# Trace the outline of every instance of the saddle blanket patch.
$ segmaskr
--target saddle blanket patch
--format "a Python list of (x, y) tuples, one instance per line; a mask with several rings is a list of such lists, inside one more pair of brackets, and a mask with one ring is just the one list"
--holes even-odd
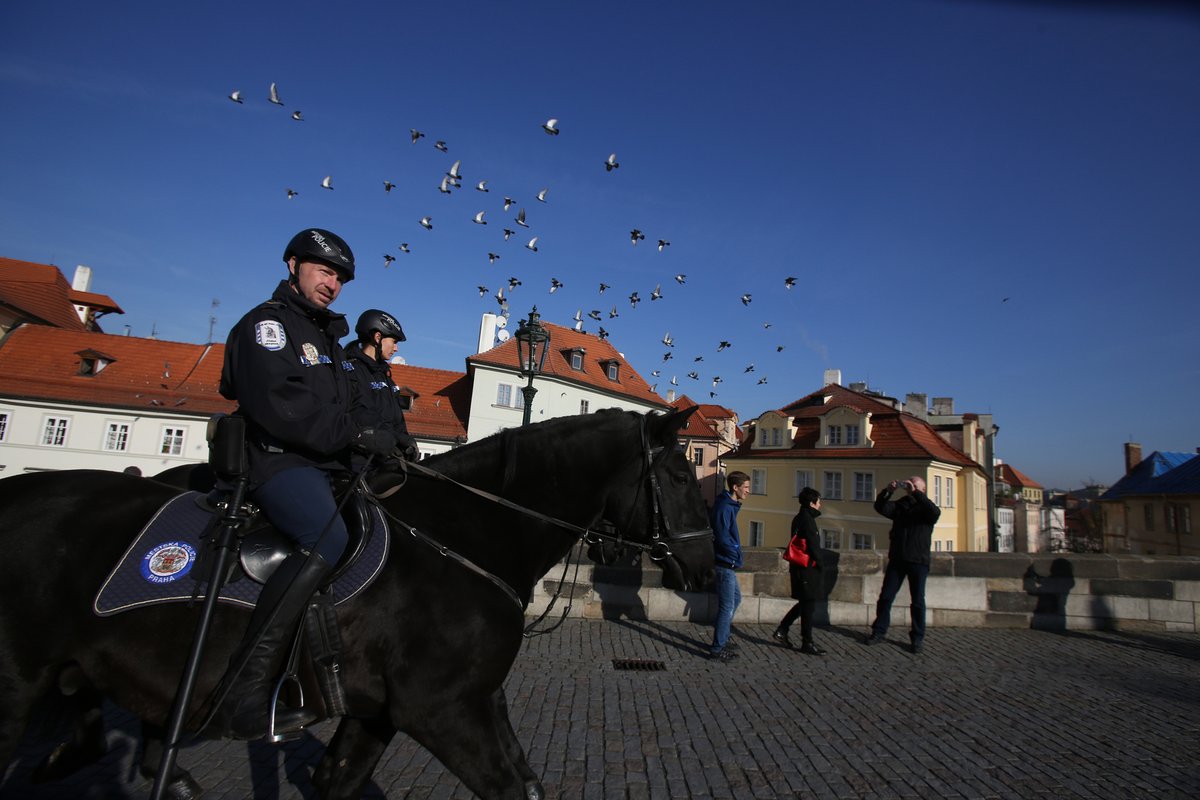
[[(175, 497), (161, 507), (138, 535), (103, 584), (94, 602), (94, 612), (100, 616), (109, 616), (127, 610), (165, 602), (184, 602), (205, 597), (212, 561), (216, 557), (207, 542), (217, 520), (213, 510), (201, 504), (203, 494), (193, 491)], [(374, 581), (386, 560), (389, 548), (388, 530), (380, 508), (370, 503), (372, 527), (364, 552), (333, 584), (335, 604), (345, 603)], [(254, 608), (262, 587), (247, 576), (239, 562), (234, 565), (229, 581), (221, 588), (219, 601)], [(202, 553), (205, 560), (197, 563)]]

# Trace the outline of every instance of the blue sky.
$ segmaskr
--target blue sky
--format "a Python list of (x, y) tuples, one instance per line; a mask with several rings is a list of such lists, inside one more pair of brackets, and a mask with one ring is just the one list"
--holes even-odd
[[(509, 297), (514, 322), (536, 304), (545, 319), (568, 326), (579, 309), (590, 332), (602, 325), (635, 368), (665, 395), (671, 375), (695, 400), (722, 403), (747, 420), (817, 389), (827, 367), (900, 399), (910, 391), (955, 398), (956, 410), (995, 414), (999, 456), (1049, 487), (1119, 478), (1122, 442), (1133, 439), (1149, 450), (1190, 450), (1200, 444), (1195, 399), (1200, 392), (1196, 268), (1200, 261), (1200, 14), (1190, 4), (918, 0), (831, 0), (827, 2), (682, 3), (9, 3), (0, 12), (6, 35), (0, 65), (1, 129), (0, 256), (95, 270), (92, 290), (113, 295), (128, 313), (104, 320), (108, 331), (204, 342), (215, 298), (217, 339), (282, 276), (281, 247), (302, 226), (328, 227), (346, 238), (357, 253), (358, 274), (335, 306), (351, 317), (374, 305), (398, 315), (409, 336), (400, 353), (413, 365), (462, 370), (496, 290), (514, 276), (523, 282)], [(463, 187), (443, 196), (437, 186), (454, 160), (462, 160)], [(527, 210), (528, 231), (501, 209), (506, 194)], [(559, 136), (542, 132), (547, 118), (559, 118)], [(275, 81), (284, 106), (266, 101)], [(613, 151), (621, 167), (603, 169)]]

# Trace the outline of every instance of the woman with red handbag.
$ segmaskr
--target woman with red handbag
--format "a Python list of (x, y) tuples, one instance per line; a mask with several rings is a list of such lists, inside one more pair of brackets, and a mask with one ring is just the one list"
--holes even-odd
[(773, 639), (786, 647), (793, 647), (788, 635), (791, 624), (800, 617), (802, 642), (800, 652), (810, 655), (822, 655), (827, 652), (814, 643), (812, 630), (816, 602), (822, 594), (821, 567), (818, 560), (819, 540), (816, 519), (820, 514), (820, 493), (810, 487), (804, 487), (798, 497), (801, 509), (793, 519), (791, 529), (792, 537), (788, 550), (782, 555), (789, 563), (791, 586), (791, 596), (798, 601), (787, 613), (773, 634)]

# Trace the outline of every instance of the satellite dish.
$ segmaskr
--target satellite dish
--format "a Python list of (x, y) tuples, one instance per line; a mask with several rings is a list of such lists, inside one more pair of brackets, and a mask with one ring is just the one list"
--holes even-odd
[(504, 329), (500, 329), (495, 336), (497, 340), (502, 343), (507, 341), (511, 336), (510, 332)]
[(496, 319), (496, 323), (497, 328), (502, 329), (506, 328), (508, 320), (503, 316), (501, 316)]

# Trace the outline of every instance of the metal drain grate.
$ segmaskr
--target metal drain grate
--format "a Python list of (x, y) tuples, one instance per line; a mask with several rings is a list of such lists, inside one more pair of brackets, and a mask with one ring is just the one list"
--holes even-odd
[(666, 668), (664, 663), (660, 661), (645, 659), (613, 659), (613, 666), (615, 670), (652, 671), (664, 671)]

